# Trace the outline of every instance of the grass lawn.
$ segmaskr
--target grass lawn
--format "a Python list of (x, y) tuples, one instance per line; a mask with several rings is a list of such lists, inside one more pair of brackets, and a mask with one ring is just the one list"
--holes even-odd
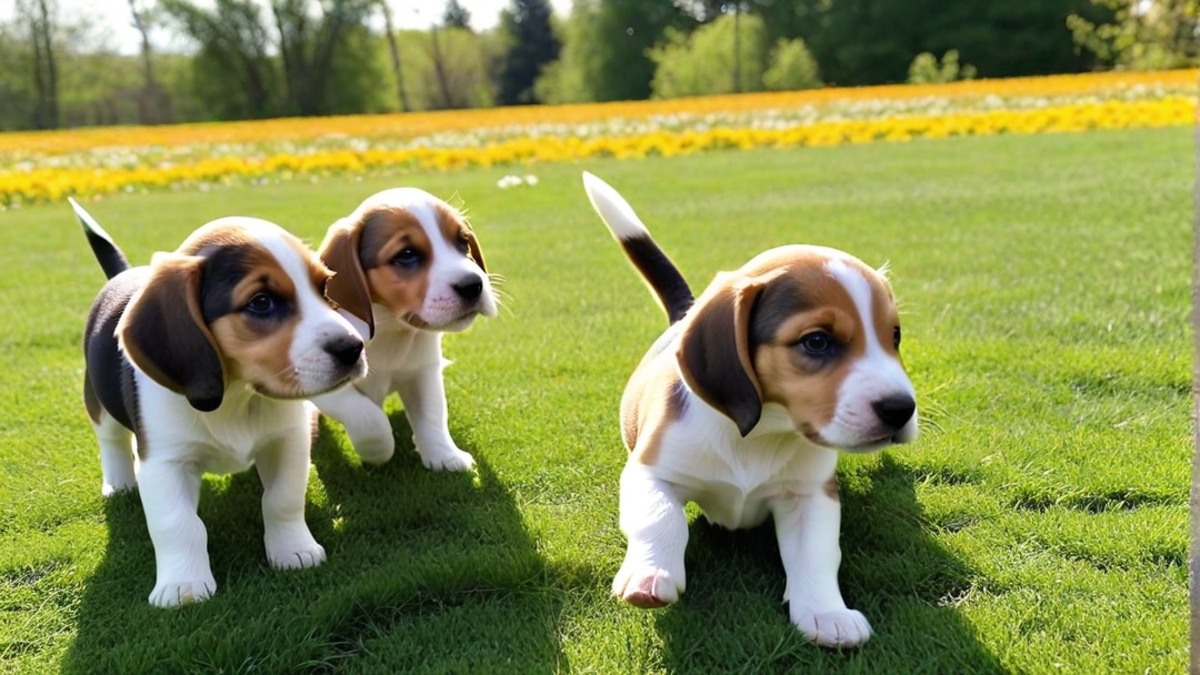
[[(206, 478), (200, 507), (219, 590), (213, 600), (178, 611), (155, 610), (145, 599), (154, 583), (153, 551), (136, 495), (101, 499), (97, 448), (81, 404), (80, 338), (87, 307), (104, 280), (67, 204), (0, 213), (5, 270), (0, 284), (0, 672), (175, 673), (187, 672), (754, 673), (1182, 672), (1187, 661), (1187, 505), (1191, 448), (1190, 278), (1192, 137), (1185, 129), (1050, 136), (1014, 136), (539, 166), (537, 186), (497, 190), (501, 169), (402, 177), (399, 181), (465, 200), (491, 269), (506, 276), (507, 311), (446, 340), (452, 433), (479, 461), (479, 476), (433, 474), (421, 468), (397, 403), (391, 409), (401, 449), (384, 468), (362, 468), (335, 422), (324, 424), (313, 458), (306, 516), (330, 559), (317, 569), (286, 573), (269, 569), (263, 549), (256, 474)], [(713, 275), (777, 244), (806, 242), (842, 247), (874, 265), (889, 260), (905, 318), (905, 356), (925, 418), (919, 441), (878, 455), (842, 459), (842, 586), (848, 603), (866, 613), (877, 635), (858, 652), (824, 651), (801, 641), (781, 604), (784, 578), (772, 529), (728, 533), (694, 519), (688, 553), (688, 590), (675, 607), (649, 612), (625, 606), (607, 595), (625, 548), (617, 520), (617, 480), (625, 458), (616, 418), (622, 384), (666, 321), (588, 204), (578, 175), (586, 167), (624, 192), (699, 292)], [(240, 213), (273, 219), (316, 244), (329, 223), (396, 179), (374, 177), (234, 190), (123, 196), (88, 206), (137, 263), (178, 244), (191, 229), (216, 216)]]

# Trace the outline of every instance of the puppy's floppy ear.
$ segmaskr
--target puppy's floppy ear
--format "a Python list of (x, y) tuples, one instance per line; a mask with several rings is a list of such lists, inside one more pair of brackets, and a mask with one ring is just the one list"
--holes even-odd
[(471, 258), (480, 268), (486, 274), (487, 272), (483, 255), (477, 238), (472, 228), (467, 224), (464, 229)]
[(363, 225), (361, 221), (350, 221), (344, 218), (331, 226), (318, 254), (323, 263), (336, 274), (327, 282), (326, 297), (366, 323), (370, 332), (368, 337), (373, 337), (375, 330), (370, 290), (359, 253), (359, 247)]
[(116, 330), (120, 347), (135, 365), (157, 383), (186, 397), (195, 409), (207, 412), (217, 409), (221, 404), (225, 387), (225, 376), (215, 339), (204, 320), (200, 305), (201, 268), (204, 258), (160, 253), (153, 262), (151, 275), (142, 291), (132, 300), (124, 313)]
[(749, 328), (752, 309), (766, 282), (755, 279), (728, 285), (697, 307), (684, 328), (677, 356), (681, 371), (689, 387), (706, 402), (733, 420), (744, 438), (756, 425), (762, 414), (762, 397), (760, 384), (752, 365)]

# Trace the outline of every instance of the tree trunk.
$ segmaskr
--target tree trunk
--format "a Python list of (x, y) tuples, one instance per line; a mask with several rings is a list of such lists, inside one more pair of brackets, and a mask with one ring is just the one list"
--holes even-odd
[(387, 0), (380, 0), (379, 5), (382, 11), (385, 24), (385, 28), (390, 51), (393, 70), (396, 78), (400, 103), (402, 112), (407, 112), (411, 109), (404, 84), (400, 53), (392, 20), (391, 13)]
[(439, 32), (439, 28), (435, 26), (431, 28), (431, 55), (435, 71), (436, 78), (441, 96), (440, 104), (438, 107), (446, 109), (455, 107), (453, 102), (443, 57), (440, 47)]

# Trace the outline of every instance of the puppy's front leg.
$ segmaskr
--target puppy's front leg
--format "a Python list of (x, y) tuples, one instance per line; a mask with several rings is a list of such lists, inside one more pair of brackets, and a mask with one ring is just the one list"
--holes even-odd
[(148, 460), (141, 465), (139, 491), (155, 553), (157, 573), (156, 584), (149, 597), (151, 605), (167, 608), (206, 599), (216, 591), (217, 584), (212, 574), (208, 555), (206, 529), (197, 514), (201, 474), (195, 466), (186, 463), (154, 458), (174, 456), (169, 448), (155, 447)]
[(311, 436), (303, 425), (297, 425), (282, 437), (273, 441), (255, 456), (255, 464), (264, 489), (262, 500), (264, 527), (264, 541), (268, 559), (272, 566), (282, 569), (315, 567), (325, 560), (325, 550), (312, 536), (304, 518), (305, 500), (309, 469)]
[[(395, 441), (391, 425), (381, 406), (382, 398), (374, 400), (360, 391), (357, 384), (352, 384), (335, 391), (311, 398), (311, 402), (324, 414), (340, 422), (344, 427), (354, 449), (364, 463), (381, 464), (389, 460), (394, 454)], [(369, 373), (367, 380), (372, 380)]]
[(686, 587), (684, 556), (688, 538), (686, 515), (683, 505), (670, 484), (654, 477), (645, 466), (630, 461), (622, 473), (620, 491), (620, 525), (628, 540), (627, 552), (623, 563), (613, 582), (612, 591), (614, 595), (635, 606), (643, 608), (661, 607), (677, 600)]
[(448, 415), (443, 376), (443, 362), (439, 359), (410, 373), (397, 376), (395, 387), (403, 403), (404, 410), (414, 433), (414, 442), (425, 466), (436, 471), (466, 471), (473, 467), (474, 461), (471, 455), (457, 447), (450, 435), (448, 427)]
[(837, 575), (841, 557), (839, 541), (840, 503), (834, 490), (819, 490), (813, 495), (793, 495), (776, 502), (772, 507), (781, 554), (786, 574), (785, 600), (789, 603), (791, 620), (805, 636), (823, 647), (856, 647), (866, 642), (871, 635), (870, 624), (860, 612), (847, 608), (840, 592)]

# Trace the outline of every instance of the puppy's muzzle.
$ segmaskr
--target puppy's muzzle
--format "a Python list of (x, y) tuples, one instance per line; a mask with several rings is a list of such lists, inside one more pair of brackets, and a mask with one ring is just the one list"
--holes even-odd
[(483, 280), (476, 275), (471, 275), (462, 279), (451, 286), (454, 291), (461, 299), (466, 304), (471, 305), (478, 302), (483, 292)]
[(871, 407), (882, 424), (894, 431), (902, 429), (909, 421), (915, 412), (916, 404), (912, 396), (905, 394), (894, 394), (872, 402)]
[(340, 365), (348, 369), (356, 365), (363, 351), (363, 341), (351, 336), (343, 336), (330, 341), (323, 346), (324, 350)]

